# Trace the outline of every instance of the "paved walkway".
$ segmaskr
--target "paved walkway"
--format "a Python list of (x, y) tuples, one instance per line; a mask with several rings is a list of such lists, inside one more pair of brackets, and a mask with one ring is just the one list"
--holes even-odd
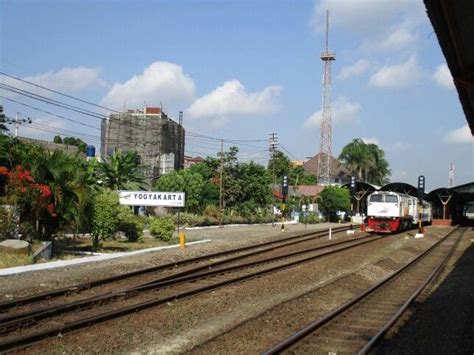
[[(163, 250), (180, 247), (178, 245), (169, 245), (171, 246), (157, 247), (127, 252), (123, 252), (107, 254), (97, 254), (90, 256), (79, 257), (79, 258), (68, 260), (60, 260), (49, 262), (35, 264), (15, 267), (10, 268), (0, 269), (0, 276), (9, 276), (27, 272), (62, 267), (86, 263), (106, 260), (128, 256), (136, 255), (150, 252)], [(204, 243), (211, 241), (210, 239), (207, 239), (198, 241), (186, 243), (188, 245)]]

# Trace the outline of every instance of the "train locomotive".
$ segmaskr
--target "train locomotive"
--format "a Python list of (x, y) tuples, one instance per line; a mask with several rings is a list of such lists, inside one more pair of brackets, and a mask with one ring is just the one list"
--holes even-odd
[(394, 192), (384, 191), (376, 191), (368, 196), (367, 205), (367, 217), (368, 231), (380, 233), (388, 233), (400, 231), (408, 229), (416, 225), (420, 217), (423, 224), (431, 223), (432, 217), (432, 208), (429, 202), (422, 200), (421, 202), (415, 197), (408, 195)]

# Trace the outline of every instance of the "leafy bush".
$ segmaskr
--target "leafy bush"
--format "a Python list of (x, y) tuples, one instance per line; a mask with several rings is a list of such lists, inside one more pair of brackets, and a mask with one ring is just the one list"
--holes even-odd
[(15, 234), (15, 229), (16, 227), (14, 221), (14, 216), (13, 211), (11, 208), (0, 206), (0, 241), (4, 239), (6, 239), (13, 238)]
[(118, 217), (120, 208), (117, 192), (106, 190), (96, 196), (93, 203), (92, 220), (92, 233), (93, 249), (97, 248), (100, 240), (104, 240), (113, 237), (117, 230), (119, 221)]
[(205, 226), (210, 226), (219, 225), (219, 221), (217, 218), (210, 216), (204, 216), (202, 220), (200, 225)]
[(166, 217), (162, 218), (153, 218), (150, 223), (150, 233), (154, 238), (159, 239), (165, 241), (169, 241), (172, 237), (175, 230), (175, 224), (172, 218)]
[(119, 210), (118, 219), (119, 221), (118, 226), (118, 230), (124, 233), (127, 238), (129, 242), (135, 242), (139, 240), (143, 236), (144, 220), (143, 216), (136, 216), (129, 208), (125, 206), (121, 206)]
[[(315, 213), (311, 212), (310, 211), (307, 215), (306, 219), (306, 223), (311, 224), (315, 224), (320, 223), (325, 221), (323, 220), (321, 220)], [(300, 214), (299, 218), (299, 222), (301, 223), (305, 223), (305, 218), (303, 214)]]
[[(179, 222), (180, 226), (185, 226), (193, 227), (199, 225), (200, 221), (201, 221), (201, 217), (194, 214), (188, 213), (180, 213), (179, 216)], [(176, 224), (178, 224), (178, 216), (177, 214), (173, 216), (173, 218)]]
[(217, 219), (219, 219), (220, 211), (218, 206), (212, 205), (207, 205), (203, 212), (203, 215), (206, 216), (213, 217)]

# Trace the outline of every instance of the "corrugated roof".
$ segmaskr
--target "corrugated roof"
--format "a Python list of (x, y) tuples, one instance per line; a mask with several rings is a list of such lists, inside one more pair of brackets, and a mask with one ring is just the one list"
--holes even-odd
[(434, 29), (456, 86), (460, 101), (472, 134), (474, 134), (474, 1), (470, 0), (459, 0), (453, 1), (441, 0), (424, 0), (428, 15)]

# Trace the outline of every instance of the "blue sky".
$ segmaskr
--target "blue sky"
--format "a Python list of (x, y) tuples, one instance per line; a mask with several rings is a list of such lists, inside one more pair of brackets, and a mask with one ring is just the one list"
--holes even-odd
[[(22, 1), (0, 0), (1, 71), (114, 109), (162, 105), (170, 116), (177, 118), (179, 111), (183, 111), (186, 131), (219, 138), (263, 140), (255, 143), (240, 145), (242, 159), (251, 159), (264, 164), (268, 158), (267, 139), (270, 132), (278, 132), (280, 142), (292, 159), (305, 159), (319, 151), (319, 112), (321, 108), (323, 62), (318, 58), (324, 47), (324, 34), (326, 1), (272, 1), (268, 0), (226, 1)], [(418, 174), (425, 174), (427, 190), (447, 185), (449, 163), (456, 165), (455, 185), (474, 181), (473, 141), (438, 43), (421, 0), (329, 0), (331, 15), (330, 49), (337, 54), (332, 66), (333, 138), (332, 152), (337, 156), (344, 145), (357, 138), (376, 143), (384, 150), (392, 170), (391, 180), (416, 184)], [(9, 117), (18, 112), (33, 119), (33, 124), (20, 126), (20, 135), (50, 140), (56, 133), (46, 133), (44, 129), (74, 132), (89, 143), (98, 146), (99, 121), (0, 89), (0, 95), (70, 119), (66, 120), (0, 98)], [(190, 155), (216, 154), (220, 142), (189, 135), (185, 148)], [(79, 103), (0, 76), (0, 82), (84, 107)], [(87, 108), (103, 114), (108, 112), (91, 106)]]

